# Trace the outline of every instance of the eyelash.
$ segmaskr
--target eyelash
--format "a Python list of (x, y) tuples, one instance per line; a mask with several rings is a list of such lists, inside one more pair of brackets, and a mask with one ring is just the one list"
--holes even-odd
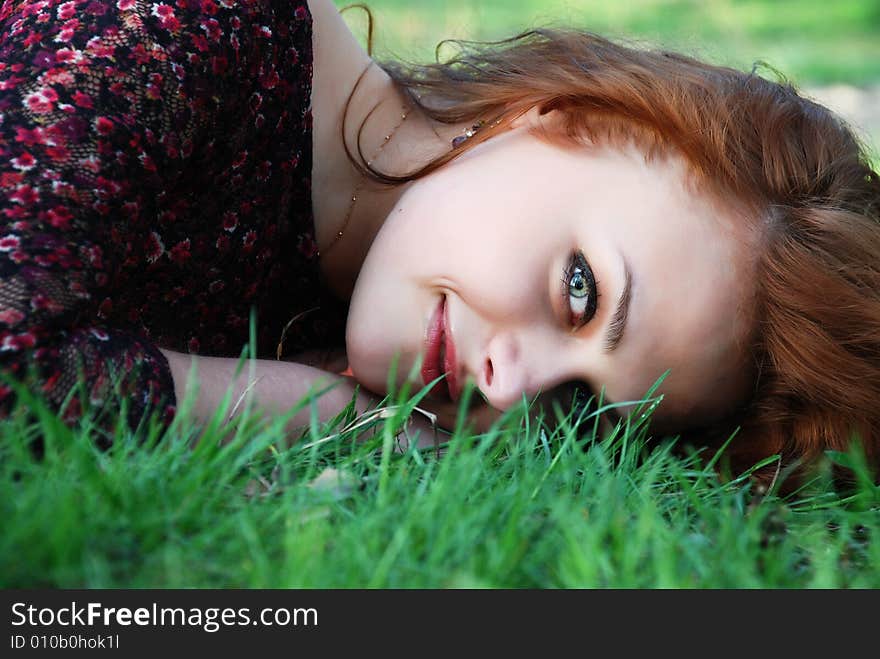
[[(569, 322), (577, 329), (583, 326), (593, 318), (597, 312), (600, 295), (598, 291), (598, 283), (582, 252), (576, 251), (570, 255), (563, 274), (562, 283), (562, 291), (564, 303), (569, 308)], [(572, 279), (579, 269), (584, 276), (588, 287), (585, 307), (579, 318), (575, 320), (575, 315), (571, 309), (571, 295), (570, 288)]]

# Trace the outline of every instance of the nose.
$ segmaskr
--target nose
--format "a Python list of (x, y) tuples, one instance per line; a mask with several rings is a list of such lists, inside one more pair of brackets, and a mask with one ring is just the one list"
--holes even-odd
[(492, 337), (487, 346), (483, 363), (479, 371), (477, 381), (479, 387), (486, 397), (491, 406), (501, 410), (506, 409), (516, 403), (522, 395), (526, 384), (526, 375), (522, 366), (520, 341), (509, 333), (499, 334)]
[(521, 401), (524, 395), (528, 401), (541, 390), (545, 391), (563, 381), (564, 375), (559, 365), (554, 363), (554, 355), (558, 361), (559, 353), (542, 338), (512, 331), (498, 332), (489, 340), (480, 366), (476, 371), (476, 383), (492, 407), (501, 410), (507, 409)]

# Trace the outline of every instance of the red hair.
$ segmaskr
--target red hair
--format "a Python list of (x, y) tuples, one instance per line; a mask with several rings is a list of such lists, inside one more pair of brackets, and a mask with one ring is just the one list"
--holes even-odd
[(428, 117), (443, 123), (487, 122), (487, 126), (460, 148), (443, 155), (407, 177), (393, 177), (370, 171), (375, 180), (393, 183), (424, 177), (472, 146), (492, 137), (533, 107), (558, 111), (564, 116), (558, 139), (576, 142), (637, 140), (648, 155), (667, 148), (682, 153), (697, 180), (738, 208), (745, 207), (761, 240), (755, 259), (756, 287), (752, 301), (753, 327), (748, 346), (756, 377), (748, 400), (726, 418), (699, 428), (682, 428), (690, 442), (721, 443), (740, 427), (727, 452), (735, 467), (744, 470), (769, 455), (780, 454), (782, 466), (812, 464), (826, 449), (845, 450), (858, 438), (872, 466), (880, 461), (880, 180), (856, 134), (834, 113), (799, 94), (792, 85), (730, 68), (712, 65), (677, 53), (627, 46), (584, 31), (537, 29), (495, 44), (456, 41), (461, 50), (451, 59), (426, 65), (380, 64)]

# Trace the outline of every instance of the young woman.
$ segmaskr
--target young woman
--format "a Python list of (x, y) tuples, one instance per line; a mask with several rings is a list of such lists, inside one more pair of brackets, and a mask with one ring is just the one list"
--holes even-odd
[[(854, 135), (834, 115), (783, 85), (667, 52), (634, 50), (577, 31), (540, 31), (470, 51), (443, 65), (379, 65), (358, 45), (330, 0), (184, 0), (177, 3), (83, 0), (4, 3), (0, 41), (2, 234), (0, 238), (0, 338), (4, 370), (76, 418), (82, 402), (73, 387), (81, 370), (92, 404), (109, 404), (116, 378), (130, 398), (131, 423), (152, 409), (171, 419), (177, 401), (194, 394), (196, 416), (210, 416), (229, 388), (249, 389), (267, 413), (286, 410), (319, 384), (342, 383), (318, 402), (328, 418), (348, 402), (360, 383), (359, 408), (366, 409), (385, 393), (392, 364), (399, 385), (412, 373), (420, 386), (445, 375), (426, 406), (448, 425), (468, 380), (481, 391), (470, 415), (478, 428), (521, 399), (604, 390), (607, 402), (636, 401), (668, 370), (652, 420), (658, 432), (692, 432), (709, 442), (742, 427), (729, 452), (745, 466), (776, 452), (788, 463), (806, 462), (857, 437), (875, 460), (880, 440), (880, 185)], [(250, 310), (256, 310), (258, 362), (247, 373), (236, 375), (237, 359), (248, 340)], [(343, 362), (319, 363), (316, 349), (345, 347)], [(9, 410), (15, 389), (0, 391)]]

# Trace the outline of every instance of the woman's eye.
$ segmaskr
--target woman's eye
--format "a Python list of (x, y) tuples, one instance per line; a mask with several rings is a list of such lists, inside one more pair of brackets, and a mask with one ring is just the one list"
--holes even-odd
[(592, 319), (596, 312), (598, 296), (596, 281), (590, 268), (581, 252), (571, 254), (563, 279), (563, 295), (566, 303), (569, 307), (571, 324), (575, 327), (581, 327)]

